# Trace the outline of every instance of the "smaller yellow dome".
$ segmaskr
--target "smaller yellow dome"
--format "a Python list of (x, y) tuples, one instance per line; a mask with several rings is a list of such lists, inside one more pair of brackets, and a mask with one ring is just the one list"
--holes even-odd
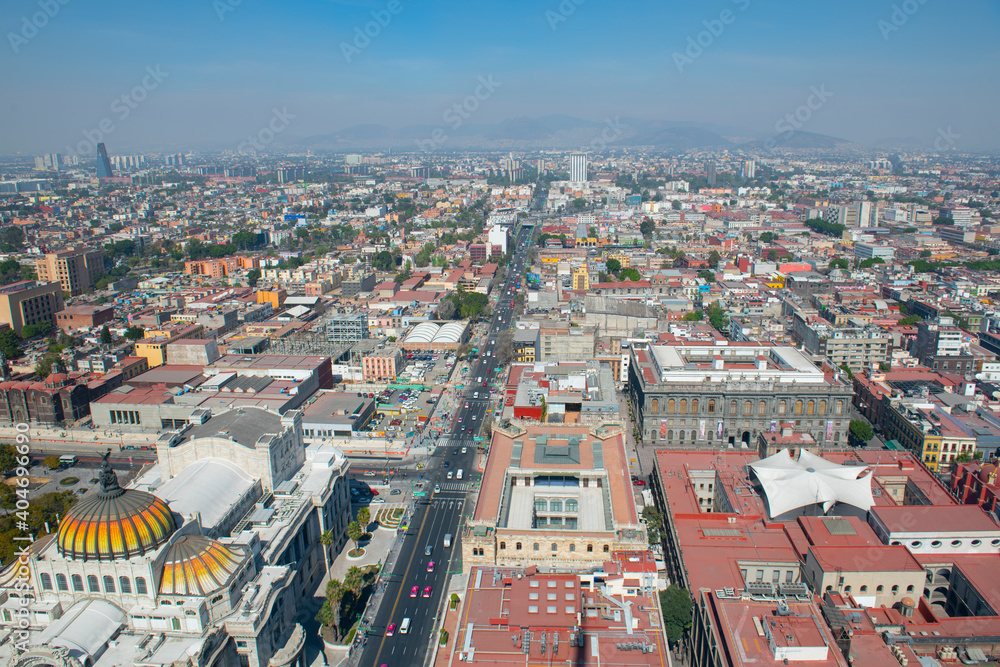
[(244, 558), (243, 554), (209, 538), (199, 535), (182, 535), (175, 540), (166, 553), (159, 591), (160, 595), (195, 595), (204, 596), (224, 586), (238, 569)]

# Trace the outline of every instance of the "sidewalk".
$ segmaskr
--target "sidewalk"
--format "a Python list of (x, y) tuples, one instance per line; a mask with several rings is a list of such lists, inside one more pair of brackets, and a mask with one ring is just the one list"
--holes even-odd
[[(443, 598), (444, 617), (438, 625), (432, 639), (432, 654), (425, 664), (429, 664), (435, 667), (444, 667), (450, 664), (455, 642), (459, 641), (459, 635), (460, 622), (465, 609), (465, 592), (468, 585), (469, 573), (455, 574), (450, 578), (448, 588)], [(449, 635), (447, 644), (442, 648), (439, 643), (440, 629), (445, 629)], [(453, 593), (459, 594), (460, 601), (456, 609), (452, 610), (450, 606), (450, 598)]]

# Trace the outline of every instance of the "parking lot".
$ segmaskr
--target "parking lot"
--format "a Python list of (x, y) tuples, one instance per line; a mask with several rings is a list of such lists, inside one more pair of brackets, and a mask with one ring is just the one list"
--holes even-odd
[(430, 391), (415, 389), (407, 389), (387, 390), (373, 395), (376, 402), (376, 412), (373, 418), (362, 431), (382, 433), (389, 437), (405, 437), (412, 432), (422, 423), (426, 422), (433, 409), (436, 400)]

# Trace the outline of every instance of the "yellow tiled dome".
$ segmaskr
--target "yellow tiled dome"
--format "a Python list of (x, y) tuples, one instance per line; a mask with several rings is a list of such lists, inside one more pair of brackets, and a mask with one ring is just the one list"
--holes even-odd
[(122, 489), (106, 458), (100, 479), (101, 488), (85, 497), (72, 507), (60, 522), (57, 539), (58, 550), (62, 555), (81, 560), (103, 560), (126, 559), (155, 549), (167, 541), (177, 528), (176, 522), (166, 502), (144, 491)]
[(225, 586), (244, 558), (242, 554), (221, 543), (201, 535), (182, 535), (171, 545), (166, 555), (159, 590), (160, 595), (206, 595)]

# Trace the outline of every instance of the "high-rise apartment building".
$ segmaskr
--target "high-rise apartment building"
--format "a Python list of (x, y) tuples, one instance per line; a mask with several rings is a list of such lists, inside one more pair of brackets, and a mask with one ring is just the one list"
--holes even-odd
[(114, 173), (112, 169), (109, 157), (104, 143), (98, 143), (97, 148), (97, 178), (110, 178), (114, 177)]
[(751, 179), (755, 177), (755, 172), (756, 164), (755, 160), (748, 160), (744, 162), (741, 173), (742, 178)]
[(56, 253), (50, 253), (36, 263), (36, 268), (39, 281), (57, 281), (61, 284), (63, 291), (74, 297), (87, 291), (104, 271), (103, 255), (101, 251), (88, 249), (68, 250)]
[(588, 157), (584, 154), (574, 154), (570, 156), (570, 182), (586, 182), (588, 179)]
[(717, 176), (716, 165), (713, 161), (706, 164), (707, 180), (709, 186), (715, 186), (717, 181)]
[(58, 283), (48, 283), (32, 281), (21, 281), (0, 287), (0, 322), (7, 323), (17, 334), (25, 326), (47, 321), (56, 322), (55, 314), (63, 309), (62, 289)]

